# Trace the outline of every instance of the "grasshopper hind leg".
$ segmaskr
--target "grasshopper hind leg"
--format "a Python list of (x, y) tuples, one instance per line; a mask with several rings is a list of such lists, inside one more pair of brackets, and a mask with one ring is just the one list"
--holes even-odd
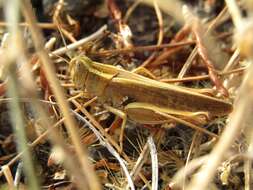
[(144, 124), (160, 124), (170, 122), (177, 122), (192, 128), (208, 135), (215, 138), (219, 138), (217, 137), (219, 136), (209, 131), (204, 128), (200, 127), (193, 123), (197, 123), (202, 125), (204, 124), (203, 117), (208, 118), (208, 113), (204, 112), (185, 112), (173, 110), (167, 108), (163, 108), (156, 106), (152, 104), (136, 102), (128, 104), (125, 108), (125, 112), (131, 120)]

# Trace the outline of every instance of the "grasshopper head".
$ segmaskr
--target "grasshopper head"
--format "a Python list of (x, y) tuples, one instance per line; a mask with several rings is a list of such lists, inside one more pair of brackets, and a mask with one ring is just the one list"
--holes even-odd
[(80, 56), (73, 58), (70, 62), (69, 69), (71, 77), (74, 83), (77, 87), (82, 88), (84, 89), (86, 84), (86, 80), (88, 76), (89, 70), (91, 68), (92, 62), (88, 57), (84, 56)]

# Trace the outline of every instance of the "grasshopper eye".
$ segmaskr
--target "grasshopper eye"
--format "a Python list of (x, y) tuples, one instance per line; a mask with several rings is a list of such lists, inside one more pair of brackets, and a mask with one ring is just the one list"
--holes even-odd
[(85, 81), (87, 77), (88, 73), (88, 69), (87, 69), (82, 61), (76, 60), (72, 60), (70, 63), (69, 69), (70, 71), (70, 75), (73, 81), (76, 86), (76, 87), (81, 88), (85, 88)]

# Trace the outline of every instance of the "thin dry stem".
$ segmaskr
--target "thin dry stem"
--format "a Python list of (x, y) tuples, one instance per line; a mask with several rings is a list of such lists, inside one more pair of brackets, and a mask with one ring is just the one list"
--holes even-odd
[[(28, 148), (33, 148), (39, 144), (46, 138), (47, 138), (50, 133), (51, 133), (54, 128), (60, 127), (63, 122), (64, 122), (65, 118), (61, 118), (63, 119), (59, 119), (59, 121), (57, 121), (54, 125), (49, 128), (39, 136), (31, 143), (29, 144)], [(21, 152), (17, 155), (11, 160), (10, 160), (6, 166), (11, 167), (14, 163), (18, 161), (22, 155), (26, 150), (25, 150)], [(9, 98), (7, 98), (3, 100), (1, 101), (8, 101), (12, 100)], [(31, 100), (20, 99), (20, 100), (29, 102)], [(1, 170), (0, 173), (0, 178), (3, 174), (3, 170)], [(42, 102), (49, 103), (51, 102), (45, 101)], [(75, 110), (73, 111), (77, 111), (79, 110), (78, 108)]]
[[(163, 40), (164, 34), (163, 25), (163, 21), (162, 14), (159, 7), (157, 3), (157, 0), (153, 0), (153, 2), (157, 18), (159, 27), (159, 31), (158, 36), (157, 46), (161, 45)], [(145, 67), (153, 60), (157, 53), (155, 52), (154, 52), (147, 58), (148, 59), (144, 61), (140, 67)]]
[(149, 138), (148, 136), (148, 144), (150, 151), (152, 166), (152, 190), (157, 190), (158, 188), (158, 179), (159, 181), (158, 174), (159, 169), (158, 166), (158, 159), (156, 147), (153, 139), (151, 135)]
[[(65, 118), (65, 123), (77, 153), (78, 158), (80, 162), (84, 176), (86, 176), (90, 188), (95, 190), (100, 189), (100, 185), (94, 172), (91, 166), (88, 162), (87, 155), (84, 151), (79, 138), (77, 130), (75, 128), (75, 123), (69, 112), (69, 106), (64, 98), (65, 96), (60, 86), (54, 71), (52, 63), (48, 55), (43, 48), (43, 38), (40, 30), (36, 25), (36, 20), (32, 10), (31, 3), (27, 0), (22, 0), (22, 12), (31, 30), (31, 31), (35, 46), (38, 52), (38, 56), (39, 56), (45, 69), (45, 73), (48, 79), (51, 83), (51, 86), (54, 93), (58, 102), (59, 102), (59, 106)], [(87, 175), (87, 171), (89, 171), (89, 175)]]
[(19, 162), (16, 170), (14, 181), (14, 186), (17, 187), (18, 187), (22, 176), (23, 163), (21, 162)]
[(5, 166), (2, 166), (2, 170), (6, 179), (8, 184), (8, 188), (11, 190), (12, 190), (16, 189), (14, 187), (14, 182), (10, 169), (7, 165), (3, 165)]
[(109, 10), (111, 14), (112, 19), (115, 20), (117, 31), (118, 29), (118, 41), (116, 41), (116, 46), (118, 43), (119, 47), (123, 46), (124, 47), (130, 48), (133, 46), (131, 41), (132, 35), (131, 29), (129, 27), (122, 18), (122, 14), (118, 6), (114, 0), (107, 0), (107, 5)]
[[(192, 154), (194, 149), (196, 145), (196, 142), (198, 142), (197, 139), (199, 137), (200, 133), (196, 131), (194, 134), (193, 139), (192, 137), (192, 142), (189, 149), (186, 160), (185, 165), (185, 167), (186, 169), (191, 159), (191, 154)], [(184, 190), (185, 187), (187, 176), (185, 173), (183, 180), (183, 184), (182, 185)]]
[[(170, 56), (179, 51), (184, 47), (182, 46), (180, 47), (176, 47), (172, 49), (167, 49), (158, 56), (155, 59), (150, 65), (153, 66), (157, 66), (164, 63), (166, 59), (168, 59)], [(179, 43), (184, 43), (182, 42), (181, 42), (185, 37), (189, 35), (190, 31), (190, 27), (188, 25), (184, 25), (178, 32), (175, 36), (171, 41), (170, 44)]]
[[(27, 140), (27, 138), (25, 132), (25, 124), (23, 116), (21, 109), (21, 107), (18, 100), (19, 95), (18, 92), (18, 84), (17, 79), (15, 74), (15, 69), (13, 69), (14, 65), (10, 65), (9, 72), (9, 79), (7, 91), (10, 98), (11, 96), (13, 99), (10, 103), (11, 116), (16, 135), (17, 135), (19, 152), (23, 151), (28, 149)], [(24, 167), (28, 180), (29, 188), (35, 189), (39, 189), (38, 182), (38, 181), (36, 177), (33, 165), (31, 154), (32, 153), (28, 151), (24, 151), (24, 154), (22, 155), (22, 159), (24, 163)]]
[[(88, 119), (98, 130), (109, 142), (111, 144), (115, 147), (118, 152), (120, 152), (120, 147), (113, 139), (104, 129), (93, 117), (85, 108), (81, 107), (79, 103), (75, 100), (70, 101), (77, 107), (81, 109), (80, 110)], [(151, 190), (150, 184), (149, 186), (148, 181), (142, 173), (140, 173), (138, 174), (145, 184), (148, 184), (148, 186)], [(130, 164), (134, 164), (133, 163), (129, 157), (123, 152), (122, 151), (122, 155), (125, 160)]]
[(148, 156), (149, 150), (148, 143), (146, 143), (143, 148), (143, 149), (140, 154), (130, 174), (133, 179), (134, 180), (138, 175), (138, 174), (140, 171)]
[(125, 23), (126, 22), (127, 22), (132, 13), (137, 7), (141, 2), (143, 0), (136, 0), (128, 9), (123, 19)]
[(125, 174), (128, 181), (128, 184), (132, 190), (134, 190), (135, 189), (134, 184), (126, 166), (125, 162), (120, 156), (118, 153), (111, 145), (100, 133), (97, 129), (90, 124), (86, 119), (76, 112), (73, 112), (74, 114), (75, 115), (82, 121), (91, 129), (98, 139), (101, 145), (105, 146), (112, 155), (117, 159), (123, 170)]
[(154, 51), (165, 48), (174, 48), (181, 47), (194, 44), (196, 43), (193, 41), (189, 41), (185, 42), (172, 43), (157, 45), (139, 46), (137, 46), (130, 48), (115, 49), (111, 50), (105, 50), (97, 52), (92, 52), (89, 54), (96, 56), (105, 56), (113, 54), (125, 54), (131, 52), (137, 52), (150, 51)]
[(252, 184), (251, 185), (252, 173), (251, 175), (252, 171), (252, 160), (245, 160), (244, 163), (244, 176), (245, 180), (244, 178), (245, 186), (245, 190), (251, 190)]
[(58, 0), (57, 5), (54, 12), (53, 17), (53, 22), (57, 27), (63, 40), (63, 42), (65, 45), (66, 47), (66, 43), (64, 37), (64, 36), (72, 42), (73, 42), (73, 43), (77, 41), (73, 36), (72, 33), (68, 32), (63, 26), (63, 24), (62, 20), (60, 16), (60, 14), (64, 7), (64, 0)]
[(213, 82), (219, 92), (223, 95), (227, 97), (229, 96), (227, 89), (225, 88), (220, 80), (217, 75), (217, 71), (215, 69), (213, 62), (212, 62), (204, 43), (202, 35), (203, 31), (204, 33), (202, 26), (201, 28), (201, 24), (196, 16), (194, 16), (187, 6), (184, 6), (183, 11), (187, 20), (188, 20), (196, 39), (198, 49), (197, 49), (199, 54), (203, 60), (208, 70), (208, 72), (210, 76), (211, 81)]
[[(162, 79), (159, 81), (168, 83), (185, 82), (193, 81), (204, 80), (208, 79), (211, 77), (208, 75), (201, 75), (199, 76), (186, 77), (179, 79), (180, 78), (176, 79)], [(247, 69), (247, 67), (243, 67), (241, 68), (240, 68), (232, 70), (226, 72), (216, 73), (220, 76), (224, 76), (233, 74), (242, 73)]]
[(242, 24), (242, 16), (239, 8), (236, 1), (234, 0), (225, 0), (227, 6), (232, 17), (233, 22), (237, 29), (241, 29), (239, 28), (243, 27)]
[(223, 68), (223, 72), (226, 72), (232, 69), (238, 64), (240, 57), (240, 53), (239, 49), (236, 49), (232, 56), (231, 57), (229, 61), (226, 65), (224, 69)]
[[(55, 24), (51, 23), (37, 23), (38, 25), (38, 27), (42, 28), (40, 29), (45, 29), (56, 30), (57, 28)], [(11, 24), (9, 24), (5, 22), (0, 22), (0, 27), (7, 27)], [(28, 23), (18, 23), (19, 26), (23, 27), (27, 27), (29, 26)]]
[[(18, 78), (15, 74), (16, 70), (16, 66), (24, 61), (24, 50), (22, 38), (21, 33), (17, 24), (20, 18), (20, 11), (19, 13), (20, 6), (20, 2), (15, 0), (6, 2), (6, 10), (5, 15), (7, 19), (10, 24), (8, 29), (10, 33), (10, 42), (7, 50), (11, 50), (5, 52), (6, 59), (2, 62), (5, 66), (8, 77), (8, 82), (7, 95), (14, 99), (9, 103), (10, 111), (10, 116), (14, 132), (17, 139), (17, 148), (19, 152), (23, 151), (28, 149), (27, 142), (27, 138), (25, 130), (25, 126), (26, 126), (25, 122), (20, 103), (19, 103), (18, 99), (20, 95)], [(25, 151), (22, 157), (22, 160), (24, 164), (24, 171), (26, 176), (28, 180), (28, 188), (35, 189), (33, 190), (39, 189), (39, 184), (35, 174), (34, 165), (31, 155), (31, 151)]]
[(83, 45), (95, 39), (104, 34), (104, 33), (107, 28), (107, 26), (105, 25), (103, 26), (94, 33), (89, 36), (79, 40), (78, 41), (73, 43), (66, 46), (53, 51), (54, 52), (49, 53), (49, 56), (52, 57), (58, 56), (63, 54), (69, 51), (74, 50)]
[[(181, 24), (185, 23), (184, 22), (183, 16), (181, 12), (182, 4), (183, 3), (179, 0), (169, 1), (160, 0), (157, 0), (157, 3), (160, 9), (166, 14), (168, 14), (172, 16), (175, 20)], [(142, 2), (148, 5), (153, 6), (153, 0), (143, 0), (140, 2)]]
[[(231, 146), (234, 141), (244, 127), (247, 120), (252, 118), (248, 115), (251, 114), (253, 101), (251, 96), (247, 95), (252, 92), (252, 82), (253, 70), (252, 61), (250, 61), (250, 66), (245, 76), (244, 80), (242, 84), (234, 106), (236, 109), (232, 113), (229, 118), (229, 122), (222, 134), (220, 139), (210, 154), (209, 158), (204, 167), (200, 170), (199, 174), (202, 180), (198, 180), (195, 176), (193, 179), (188, 189), (192, 190), (192, 189), (196, 190), (201, 189), (206, 189), (211, 180), (215, 174), (217, 168), (224, 158), (224, 155)], [(234, 4), (233, 8), (239, 9), (238, 8), (235, 1), (231, 0), (226, 2), (232, 17), (236, 17), (232, 20), (236, 21), (234, 23), (237, 28), (240, 28), (241, 26), (240, 22), (242, 21), (242, 17), (238, 18), (238, 10), (234, 16), (234, 12), (231, 8), (229, 4)]]
[[(185, 74), (186, 74), (189, 69), (191, 65), (191, 64), (195, 58), (195, 57), (197, 54), (197, 47), (195, 47), (192, 51), (190, 55), (186, 61), (184, 65), (178, 75), (178, 78), (183, 78)], [(221, 22), (223, 17), (225, 16), (227, 12), (227, 8), (225, 7), (214, 20), (212, 20), (210, 24), (207, 29), (207, 30), (204, 35), (206, 35), (210, 33), (210, 31), (211, 31)]]
[(170, 183), (170, 187), (175, 189), (181, 187), (179, 188), (183, 188), (183, 186), (182, 179), (183, 181), (185, 177), (191, 174), (205, 162), (208, 158), (208, 156), (203, 156), (194, 159), (189, 162), (188, 162), (187, 166), (182, 167), (176, 174), (173, 178)]

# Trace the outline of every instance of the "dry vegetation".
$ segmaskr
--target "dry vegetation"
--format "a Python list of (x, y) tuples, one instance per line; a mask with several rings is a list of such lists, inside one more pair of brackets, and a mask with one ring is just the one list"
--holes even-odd
[[(252, 111), (253, 51), (253, 2), (249, 0), (227, 0), (223, 1), (211, 0), (177, 1), (152, 0), (53, 0), (31, 1), (27, 0), (0, 1), (2, 15), (0, 25), (1, 29), (0, 96), (0, 156), (1, 172), (0, 189), (88, 189), (92, 190), (107, 189), (163, 189), (167, 190), (240, 189), (253, 190), (252, 177)], [(122, 125), (125, 129), (121, 134)]]

